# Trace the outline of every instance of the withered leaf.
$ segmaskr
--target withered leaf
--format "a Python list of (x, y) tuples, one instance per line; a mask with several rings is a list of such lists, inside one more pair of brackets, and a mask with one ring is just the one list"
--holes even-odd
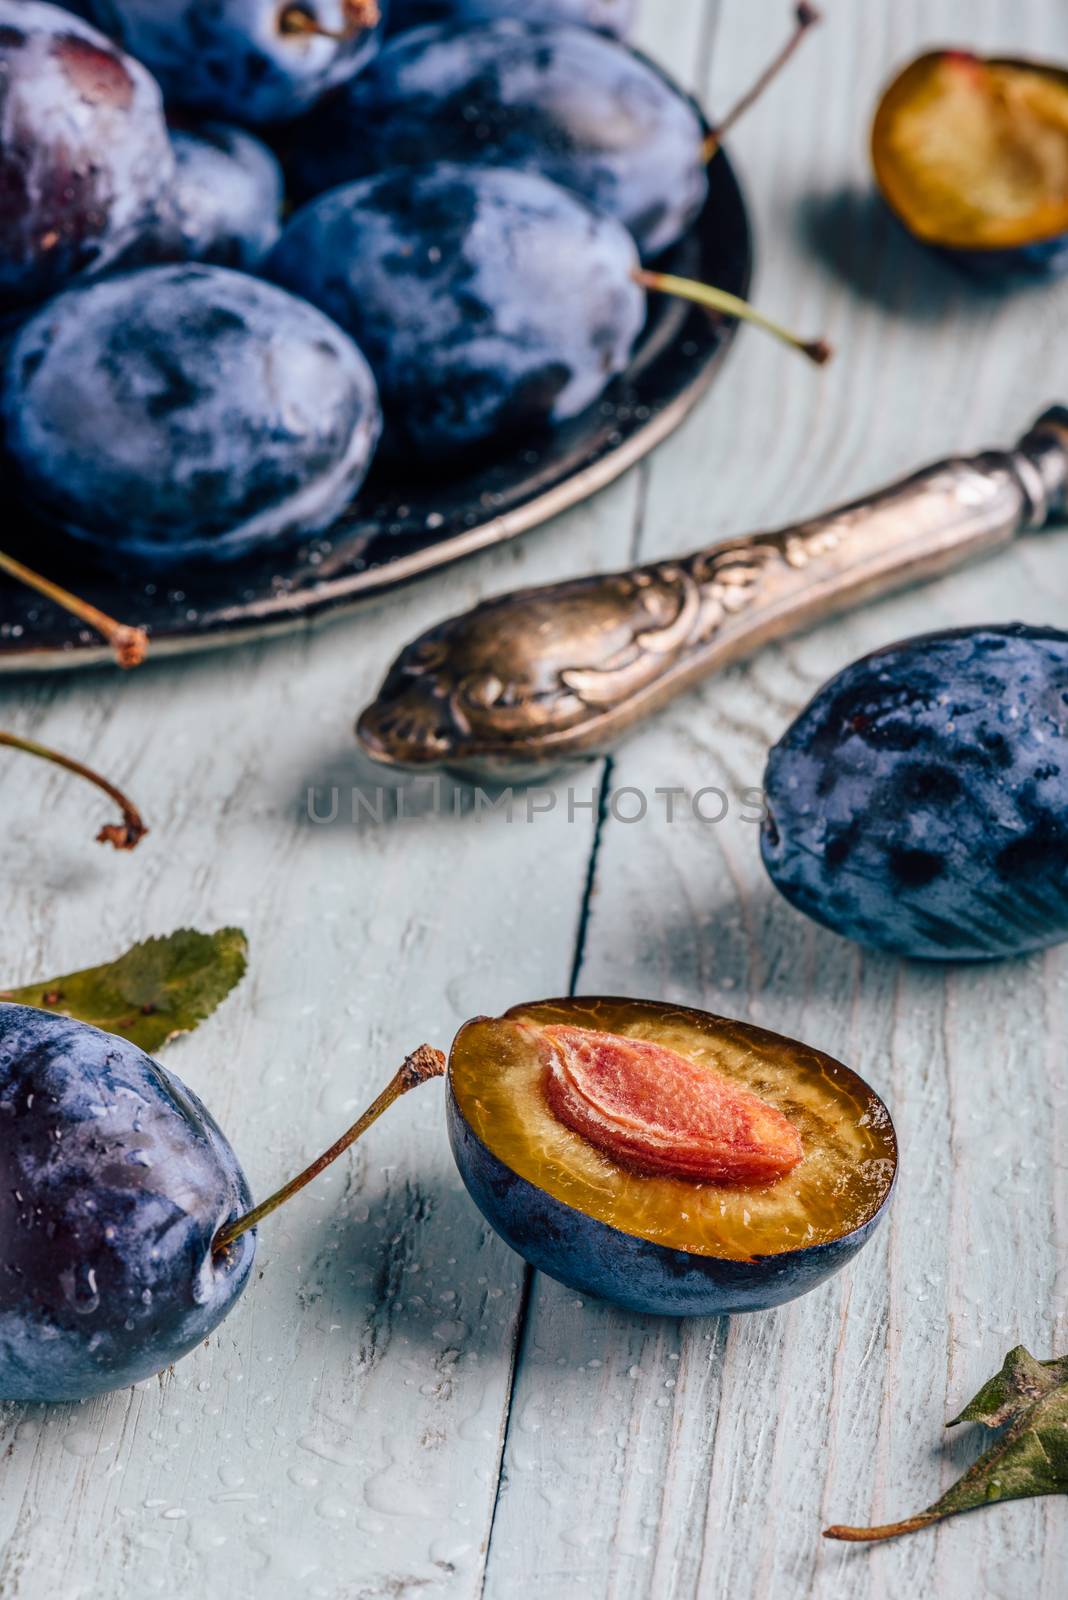
[(33, 1006), (83, 1021), (127, 1038), (150, 1054), (180, 1033), (190, 1031), (211, 1014), (243, 977), (247, 964), (247, 940), (241, 929), (225, 928), (209, 934), (183, 928), (167, 936), (143, 940), (112, 962), (0, 992), (0, 999)]
[(871, 1527), (833, 1526), (825, 1530), (824, 1537), (853, 1541), (880, 1541), (917, 1531), (952, 1515), (1007, 1500), (1068, 1493), (1068, 1356), (1039, 1362), (1021, 1345), (1009, 1352), (1000, 1370), (949, 1425), (972, 1420), (992, 1429), (1005, 1428), (1001, 1436), (944, 1495), (924, 1511), (897, 1523)]

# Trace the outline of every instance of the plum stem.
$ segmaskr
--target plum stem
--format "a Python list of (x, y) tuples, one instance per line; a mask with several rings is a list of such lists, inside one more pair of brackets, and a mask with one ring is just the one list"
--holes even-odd
[(329, 1166), (363, 1135), (394, 1102), (409, 1090), (445, 1073), (446, 1059), (441, 1051), (424, 1043), (408, 1056), (391, 1080), (355, 1123), (331, 1146), (299, 1174), (247, 1213), (226, 1224), (216, 1232), (212, 1245), (212, 1255), (220, 1256), (242, 1235), (258, 1225), (263, 1219), (287, 1202)]
[(278, 22), (279, 32), (285, 36), (310, 36), (326, 38), (336, 42), (345, 43), (356, 37), (359, 33), (375, 27), (380, 20), (381, 12), (376, 0), (344, 0), (343, 8), (347, 21), (342, 29), (331, 29), (321, 23), (304, 4), (296, 3), (286, 5), (279, 15)]
[(808, 31), (821, 20), (821, 13), (812, 5), (803, 1), (795, 7), (795, 26), (791, 36), (750, 87), (738, 100), (723, 119), (708, 133), (701, 147), (705, 162), (710, 162), (719, 149), (724, 137), (758, 100), (790, 60)]
[(0, 550), (0, 569), (19, 582), (36, 591), (99, 633), (111, 647), (121, 668), (132, 668), (142, 664), (148, 649), (148, 636), (143, 628), (120, 623), (90, 603), (81, 599)]
[(804, 340), (755, 309), (747, 302), (727, 291), (691, 280), (646, 269), (636, 269), (633, 275), (636, 282), (648, 290), (682, 298), (729, 316), (752, 323), (803, 354), (817, 365), (825, 364), (831, 357), (832, 349), (825, 339)]
[(134, 849), (148, 831), (137, 808), (116, 786), (87, 766), (51, 748), (8, 732), (0, 731), (0, 746), (20, 751), (47, 761), (93, 784), (108, 796), (118, 807), (122, 815), (122, 822), (104, 825), (96, 836), (97, 842), (112, 844), (115, 849), (127, 851)]

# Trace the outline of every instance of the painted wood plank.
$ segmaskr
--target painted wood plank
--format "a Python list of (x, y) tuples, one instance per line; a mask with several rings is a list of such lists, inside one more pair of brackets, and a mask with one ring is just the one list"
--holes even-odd
[[(214, 1340), (162, 1381), (84, 1408), (3, 1408), (0, 1585), (4, 1600), (122, 1600), (135, 1595), (492, 1596), (879, 1596), (903, 1592), (1060, 1598), (1068, 1548), (1061, 1504), (1011, 1507), (877, 1553), (830, 1550), (816, 1536), (823, 1519), (895, 1512), (936, 1489), (974, 1445), (937, 1453), (937, 1425), (1018, 1335), (1044, 1351), (1068, 1333), (1051, 1320), (1066, 1283), (1064, 953), (1003, 970), (945, 976), (863, 956), (809, 927), (773, 898), (757, 867), (752, 827), (733, 816), (720, 826), (606, 823), (600, 845), (580, 986), (666, 994), (805, 1034), (887, 1087), (910, 1155), (893, 1221), (847, 1276), (779, 1314), (699, 1326), (623, 1317), (535, 1277), (527, 1316), (520, 1264), (483, 1230), (451, 1174), (433, 1088), (380, 1128), (355, 1162), (264, 1232), (261, 1280)], [(253, 975), (225, 1011), (168, 1058), (218, 1112), (260, 1190), (332, 1137), (412, 1042), (446, 1037), (466, 1015), (567, 986), (592, 840), (589, 813), (555, 810), (528, 824), (465, 814), (359, 828), (309, 821), (306, 790), (378, 783), (353, 752), (350, 719), (403, 639), (488, 592), (673, 549), (822, 506), (945, 448), (1007, 437), (1062, 386), (1056, 358), (1064, 295), (977, 296), (893, 232), (869, 195), (861, 132), (884, 67), (928, 39), (955, 37), (1068, 57), (1065, 19), (1052, 0), (908, 3), (880, 13), (839, 5), (787, 79), (735, 139), (759, 225), (761, 302), (836, 338), (843, 353), (822, 380), (747, 334), (721, 387), (652, 465), (547, 531), (456, 569), (324, 634), (137, 675), (7, 686), (6, 717), (21, 729), (95, 758), (143, 800), (154, 834), (130, 861), (110, 859), (89, 842), (98, 814), (73, 783), (10, 758), (0, 782), (9, 871), (0, 892), (9, 980), (63, 968), (181, 922), (241, 921), (253, 935)], [(925, 625), (1008, 613), (1063, 618), (1068, 552), (1063, 534), (1022, 546), (999, 563), (845, 621), (725, 676), (632, 743), (607, 773), (610, 784), (758, 783), (766, 746), (825, 675), (866, 647)], [(714, 108), (766, 53), (771, 9), (689, 1), (643, 12), (642, 41), (691, 81), (705, 73)], [(596, 786), (598, 765), (569, 781)]]
[[(655, 995), (733, 1013), (808, 1039), (853, 1064), (890, 1097), (903, 1141), (902, 1184), (890, 1222), (851, 1270), (799, 1303), (761, 1316), (678, 1326), (597, 1308), (538, 1276), (519, 1368), (489, 1571), (489, 1595), (724, 1597), (837, 1596), (1057, 1594), (1063, 1586), (1067, 1531), (1061, 1502), (1018, 1504), (877, 1551), (828, 1546), (818, 1535), (828, 1520), (883, 1520), (932, 1499), (979, 1449), (967, 1432), (944, 1446), (939, 1428), (1020, 1339), (1043, 1355), (1064, 1346), (1066, 1072), (1062, 1013), (1068, 966), (1064, 950), (999, 968), (941, 972), (864, 954), (803, 921), (769, 887), (736, 797), (760, 780), (767, 747), (821, 681), (865, 649), (929, 626), (1002, 617), (1063, 622), (1068, 600), (1068, 533), (1024, 543), (1001, 560), (836, 623), (719, 678), (630, 742), (611, 764), (609, 788), (720, 785), (735, 802), (722, 824), (665, 823), (661, 806), (633, 826), (608, 813), (599, 846), (580, 991)], [(827, 26), (733, 141), (758, 221), (759, 302), (809, 332), (826, 329), (840, 349), (837, 363), (818, 379), (752, 334), (742, 334), (725, 383), (651, 465), (639, 550), (648, 557), (819, 509), (947, 450), (1009, 440), (1044, 403), (1065, 393), (1058, 339), (1068, 301), (1062, 288), (1011, 296), (976, 290), (897, 233), (872, 199), (862, 137), (881, 78), (929, 41), (958, 41), (1064, 57), (1065, 19), (1044, 3), (1011, 8), (940, 1), (879, 9), (831, 7)], [(766, 50), (767, 8), (725, 5), (713, 40), (710, 97), (718, 105)]]
[[(0, 893), (6, 982), (19, 982), (94, 960), (154, 931), (237, 922), (251, 934), (251, 976), (219, 1015), (165, 1057), (212, 1106), (261, 1193), (329, 1142), (423, 1037), (445, 1044), (467, 1015), (566, 987), (589, 855), (592, 814), (507, 817), (436, 814), (426, 788), (401, 783), (381, 825), (351, 826), (350, 789), (381, 782), (356, 756), (351, 721), (400, 644), (448, 609), (462, 609), (484, 591), (626, 560), (639, 485), (633, 477), (540, 535), (414, 588), (354, 622), (313, 636), (118, 676), (22, 682), (8, 691), (3, 716), (22, 731), (93, 760), (137, 796), (153, 832), (133, 857), (114, 857), (91, 841), (106, 810), (74, 782), (15, 755), (0, 768), (0, 824), (7, 841), (7, 870)], [(520, 1300), (521, 1266), (486, 1230), (459, 1187), (443, 1133), (440, 1086), (428, 1087), (383, 1123), (357, 1155), (263, 1231), (257, 1282), (208, 1344), (160, 1380), (82, 1407), (3, 1407), (0, 1423), (0, 1591), (6, 1600), (119, 1600), (158, 1592), (183, 1600), (211, 1592), (264, 1597), (478, 1593), (492, 1505)], [(341, 814), (331, 826), (309, 820), (308, 787), (324, 816), (338, 788)]]

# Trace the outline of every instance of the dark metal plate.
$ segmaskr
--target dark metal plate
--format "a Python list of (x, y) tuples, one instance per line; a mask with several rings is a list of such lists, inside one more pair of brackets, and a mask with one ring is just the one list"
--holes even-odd
[[(673, 431), (708, 386), (734, 333), (735, 323), (654, 294), (647, 326), (629, 367), (597, 406), (530, 448), (515, 447), (491, 464), (452, 478), (412, 469), (403, 479), (395, 467), (372, 473), (356, 502), (327, 536), (289, 550), (186, 571), (165, 583), (147, 582), (144, 572), (106, 572), (77, 548), (10, 508), (3, 542), (11, 553), (124, 622), (150, 629), (153, 656), (182, 653), (263, 637), (341, 614), (403, 582), (532, 528), (608, 484)], [(722, 151), (710, 166), (710, 198), (692, 233), (659, 266), (745, 296), (749, 287), (752, 249), (745, 203), (730, 164)], [(110, 661), (110, 651), (78, 623), (31, 592), (4, 580), (0, 584), (0, 671), (64, 669)]]

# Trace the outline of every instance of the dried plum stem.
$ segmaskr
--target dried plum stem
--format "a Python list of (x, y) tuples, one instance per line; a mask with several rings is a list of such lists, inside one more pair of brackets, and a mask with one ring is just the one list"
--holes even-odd
[(148, 636), (144, 629), (120, 623), (97, 608), (32, 570), (4, 552), (0, 551), (0, 569), (16, 580), (39, 593), (99, 633), (112, 648), (120, 667), (131, 668), (140, 665), (148, 651)]
[(634, 274), (635, 281), (648, 290), (682, 298), (729, 316), (752, 323), (803, 354), (819, 366), (831, 359), (832, 349), (825, 339), (803, 340), (738, 297), (726, 291), (691, 280), (645, 269), (637, 269)]
[(407, 1091), (446, 1072), (446, 1057), (440, 1051), (424, 1043), (409, 1055), (388, 1084), (356, 1122), (328, 1149), (299, 1174), (253, 1209), (222, 1227), (216, 1234), (212, 1244), (213, 1255), (221, 1255), (242, 1235), (258, 1225), (263, 1219), (287, 1202), (329, 1166), (366, 1132), (391, 1105)]
[(0, 746), (17, 750), (47, 761), (93, 784), (118, 805), (123, 822), (104, 825), (96, 836), (97, 842), (112, 844), (117, 850), (133, 850), (148, 831), (137, 808), (117, 787), (85, 765), (48, 747), (8, 732), (0, 731)]
[(305, 5), (296, 3), (285, 6), (278, 17), (279, 33), (288, 36), (311, 36), (320, 37), (343, 43), (348, 42), (362, 32), (375, 27), (380, 20), (381, 12), (376, 0), (345, 0), (343, 8), (347, 20), (344, 28), (332, 29), (322, 25)]
[(702, 152), (706, 162), (711, 161), (718, 150), (724, 137), (763, 94), (792, 57), (807, 32), (822, 19), (820, 12), (811, 4), (801, 3), (795, 9), (795, 30), (782, 48), (746, 92), (735, 104), (723, 119), (709, 132), (702, 146)]
[(855, 1527), (843, 1525), (834, 1525), (823, 1530), (823, 1537), (848, 1542), (880, 1542), (918, 1531), (941, 1519), (937, 1515), (921, 1514), (896, 1523), (871, 1527)]

